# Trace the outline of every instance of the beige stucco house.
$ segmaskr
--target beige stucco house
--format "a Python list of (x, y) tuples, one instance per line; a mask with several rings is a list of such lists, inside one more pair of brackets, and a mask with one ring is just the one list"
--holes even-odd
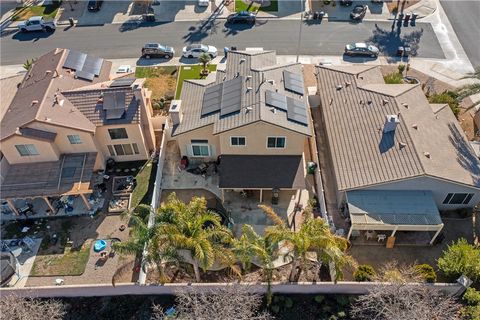
[(105, 168), (105, 159), (112, 158), (118, 161), (125, 161), (147, 159), (154, 149), (155, 141), (151, 118), (150, 92), (143, 87), (144, 80), (135, 78), (110, 80), (111, 62), (72, 50), (64, 49), (55, 49), (37, 59), (30, 70), (26, 74), (0, 124), (2, 164), (1, 198), (8, 203), (11, 210), (18, 213), (14, 200), (29, 198), (43, 198), (53, 212), (50, 199), (64, 195), (80, 195), (88, 208), (87, 196), (93, 191), (90, 185), (93, 171)]

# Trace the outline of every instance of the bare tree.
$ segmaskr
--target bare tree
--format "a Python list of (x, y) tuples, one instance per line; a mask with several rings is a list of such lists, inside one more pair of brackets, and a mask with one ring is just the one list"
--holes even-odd
[(394, 261), (381, 269), (375, 280), (379, 282), (370, 289), (368, 294), (360, 296), (351, 307), (351, 314), (354, 319), (375, 319), (380, 320), (401, 319), (424, 320), (422, 319), (447, 320), (461, 319), (460, 312), (460, 305), (454, 298), (446, 296), (442, 292), (430, 285), (422, 283), (422, 278), (418, 273), (413, 266), (398, 266)]
[[(262, 301), (262, 295), (258, 293), (253, 292), (249, 286), (244, 285), (232, 284), (221, 288), (206, 290), (202, 288), (192, 288), (187, 291), (176, 294), (176, 300), (175, 315), (171, 318), (186, 320), (208, 320), (212, 319), (233, 320), (268, 320), (274, 318), (267, 313), (259, 311)], [(153, 305), (153, 319), (163, 319), (164, 311), (157, 305)]]
[(9, 295), (2, 295), (0, 302), (0, 319), (19, 320), (58, 320), (62, 319), (66, 313), (65, 307), (63, 303), (57, 300), (51, 299), (45, 299), (41, 300), (36, 298), (25, 298), (13, 294)]

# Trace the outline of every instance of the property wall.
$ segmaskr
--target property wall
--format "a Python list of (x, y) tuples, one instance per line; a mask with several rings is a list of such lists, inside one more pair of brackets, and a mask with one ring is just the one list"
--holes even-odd
[(4, 183), (3, 182), (3, 181), (8, 171), (10, 166), (7, 160), (1, 152), (0, 153), (0, 182)]
[[(43, 162), (54, 161), (58, 161), (60, 153), (58, 149), (55, 144), (47, 141), (33, 139), (15, 135), (1, 142), (1, 151), (10, 164), (27, 163)], [(22, 144), (34, 144), (36, 149), (40, 155), (30, 156), (21, 156), (15, 147), (15, 145), (19, 145)]]
[[(213, 124), (208, 126), (204, 127), (173, 137), (173, 140), (176, 140), (179, 146), (180, 150), (181, 156), (188, 156), (191, 160), (206, 161), (216, 160), (220, 152), (220, 147), (219, 136), (215, 136), (212, 134), (213, 130)], [(191, 149), (191, 140), (207, 140), (210, 148), (210, 157), (193, 157)]]
[[(428, 190), (432, 191), (437, 207), (441, 210), (451, 210), (468, 207), (473, 207), (480, 203), (480, 189), (478, 189), (430, 177), (424, 176), (426, 177), (420, 177), (371, 187), (362, 189), (369, 190)], [(474, 196), (468, 204), (464, 205), (443, 204), (443, 202), (448, 193), (474, 193)]]
[[(301, 155), (304, 150), (306, 136), (302, 134), (273, 125), (263, 122), (258, 122), (219, 134), (220, 138), (220, 150), (221, 154), (233, 154), (256, 155)], [(267, 137), (271, 136), (286, 137), (286, 146), (282, 149), (267, 148)], [(233, 136), (246, 137), (246, 146), (230, 146), (230, 137)]]
[(152, 122), (153, 112), (150, 99), (147, 99), (147, 90), (136, 90), (135, 93), (136, 98), (140, 101), (140, 107), (139, 105), (141, 115), (140, 120), (141, 118), (141, 126), (143, 133), (145, 144), (149, 154), (155, 149), (155, 136), (153, 124)]
[[(98, 146), (105, 158), (112, 158), (116, 161), (129, 161), (144, 160), (149, 158), (149, 152), (143, 133), (142, 126), (139, 124), (127, 124), (123, 125), (118, 125), (102, 126), (98, 127), (95, 134), (95, 138), (98, 142)], [(139, 154), (128, 155), (120, 156), (111, 156), (109, 151), (107, 145), (124, 144), (131, 144), (134, 143), (138, 144)], [(108, 130), (114, 128), (125, 128), (127, 132), (128, 138), (126, 139), (119, 139), (111, 140)]]

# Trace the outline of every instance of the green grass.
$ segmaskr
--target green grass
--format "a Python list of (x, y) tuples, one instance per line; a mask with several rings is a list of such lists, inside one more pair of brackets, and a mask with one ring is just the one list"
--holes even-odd
[(259, 7), (256, 3), (255, 5), (247, 4), (242, 0), (235, 0), (235, 10), (236, 12), (247, 11), (255, 11), (259, 8), (260, 11), (271, 12), (277, 12), (278, 10), (278, 0), (270, 0), (270, 5), (265, 7)]
[(397, 72), (394, 72), (383, 77), (386, 84), (403, 84), (403, 75)]
[(161, 67), (136, 67), (135, 74), (136, 78), (148, 78), (159, 77), (162, 75), (175, 75), (177, 71), (177, 67), (175, 66), (163, 66)]
[[(88, 260), (89, 260), (91, 244), (84, 244), (78, 251), (69, 247), (65, 248), (65, 252), (63, 254), (45, 255), (38, 255), (35, 259), (34, 264), (31, 271), (30, 276), (77, 276), (84, 273)], [(45, 241), (49, 239), (44, 239)]]
[[(183, 81), (189, 79), (200, 79), (205, 78), (201, 76), (202, 65), (192, 65), (190, 66), (182, 66), (180, 70), (175, 97), (175, 99), (179, 99), (183, 85)], [(207, 66), (208, 70), (212, 71), (216, 71), (216, 67), (218, 67), (214, 64), (211, 64)]]
[(56, 16), (60, 3), (54, 3), (51, 5), (41, 6), (37, 6), (25, 7), (17, 8), (15, 14), (12, 18), (13, 21), (21, 21), (26, 20), (34, 16), (42, 16), (48, 19), (52, 19)]
[(153, 191), (153, 187), (155, 179), (156, 173), (156, 164), (149, 160), (138, 173), (135, 177), (137, 182), (136, 186), (132, 193), (131, 200), (131, 207), (133, 208), (137, 206), (141, 203), (150, 204)]

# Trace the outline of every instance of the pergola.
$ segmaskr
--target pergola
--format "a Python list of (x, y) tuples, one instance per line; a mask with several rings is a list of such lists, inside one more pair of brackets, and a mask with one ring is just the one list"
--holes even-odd
[(17, 215), (20, 213), (14, 204), (14, 199), (23, 199), (42, 198), (46, 203), (52, 212), (56, 212), (48, 198), (69, 195), (79, 195), (89, 210), (92, 207), (85, 195), (94, 192), (90, 187), (90, 183), (97, 154), (96, 152), (90, 153), (62, 154), (58, 161), (34, 163), (14, 164), (9, 166), (1, 188), (1, 198), (7, 202), (11, 210)]
[(348, 209), (351, 221), (351, 226), (347, 238), (349, 240), (353, 230), (382, 231), (392, 231), (390, 237), (394, 237), (397, 231), (413, 231), (436, 232), (429, 243), (432, 244), (441, 231), (444, 225), (442, 221), (437, 207), (430, 191), (390, 190), (356, 190), (346, 192)]

